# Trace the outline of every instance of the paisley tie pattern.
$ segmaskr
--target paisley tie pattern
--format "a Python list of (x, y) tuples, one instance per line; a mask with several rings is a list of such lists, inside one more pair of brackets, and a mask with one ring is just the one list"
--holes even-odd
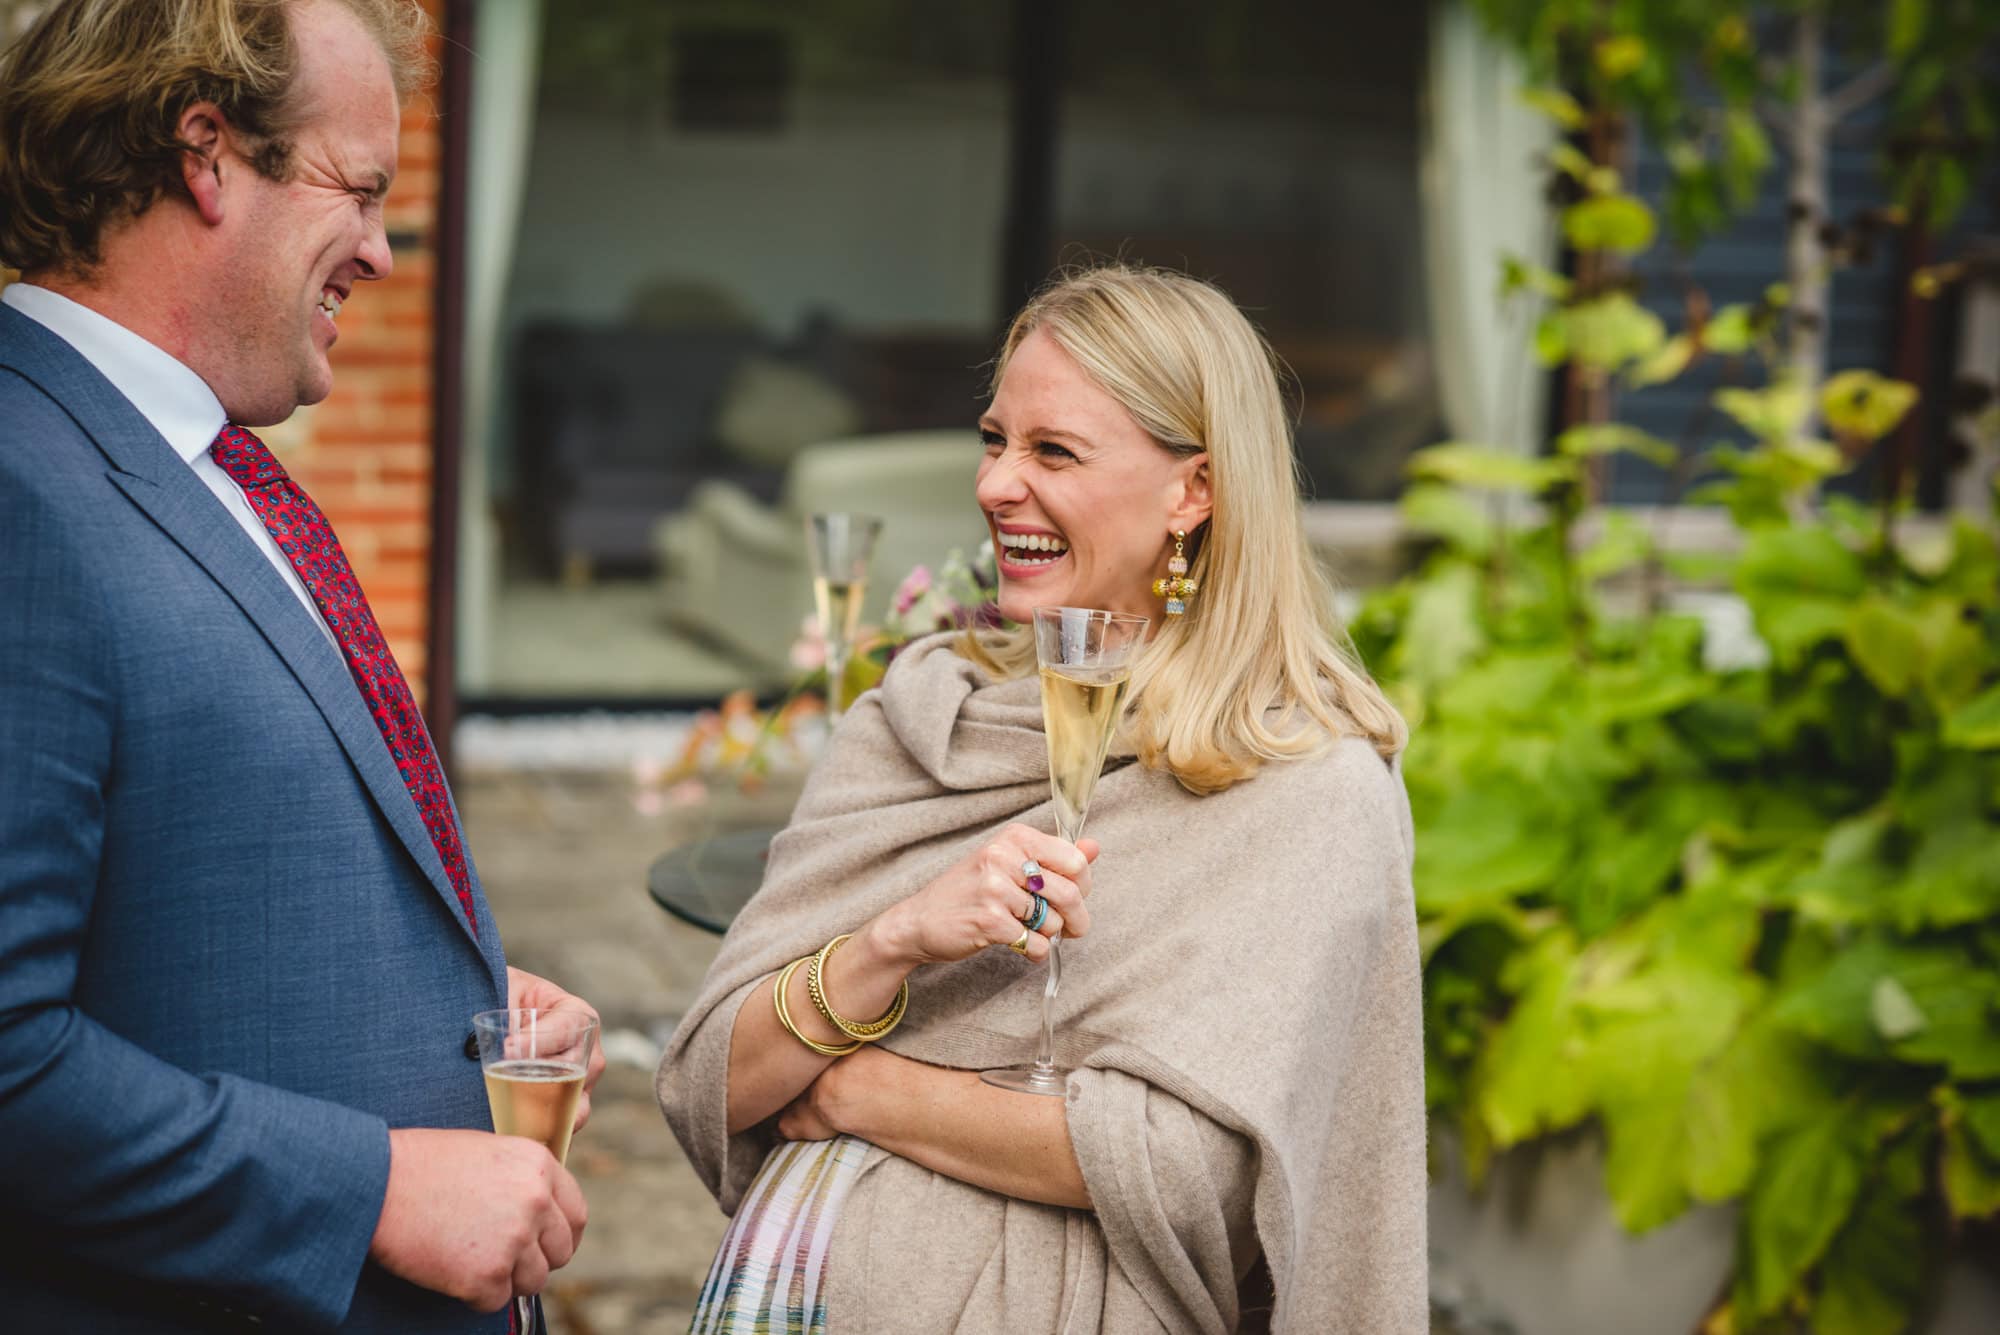
[(426, 726), (339, 542), (325, 516), (257, 437), (241, 427), (226, 425), (210, 448), (212, 458), (239, 487), (314, 599), (332, 633), (424, 823), (475, 936), (479, 931), (462, 837)]

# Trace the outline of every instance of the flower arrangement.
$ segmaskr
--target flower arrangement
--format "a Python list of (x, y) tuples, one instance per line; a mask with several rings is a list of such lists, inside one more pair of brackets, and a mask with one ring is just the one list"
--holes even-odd
[[(645, 811), (698, 804), (709, 796), (709, 783), (722, 780), (753, 796), (777, 773), (802, 771), (816, 758), (826, 738), (826, 640), (816, 615), (806, 616), (788, 655), (799, 676), (778, 704), (759, 709), (752, 691), (740, 690), (696, 716), (683, 749), (671, 764), (635, 770), (639, 807)], [(970, 556), (955, 547), (936, 570), (920, 563), (899, 582), (883, 626), (862, 628), (838, 688), (847, 704), (878, 683), (898, 651), (910, 641), (936, 632), (1001, 624), (994, 598), (998, 583), (991, 546), (982, 545)]]

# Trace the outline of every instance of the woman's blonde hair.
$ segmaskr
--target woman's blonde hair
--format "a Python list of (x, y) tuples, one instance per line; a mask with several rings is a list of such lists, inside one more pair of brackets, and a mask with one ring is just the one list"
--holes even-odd
[[(1209, 283), (1157, 268), (1115, 264), (1068, 273), (1044, 288), (1015, 318), (1003, 342), (992, 381), (996, 391), (1012, 355), (1032, 332), (1043, 331), (1101, 388), (1117, 400), (1160, 447), (1181, 458), (1206, 452), (1213, 507), (1211, 518), (1191, 537), (1191, 573), (1200, 586), (1184, 617), (1164, 618), (1134, 672), (1129, 732), (1142, 763), (1166, 771), (1195, 793), (1220, 790), (1255, 773), (1263, 762), (1311, 754), (1339, 735), (1361, 734), (1386, 758), (1401, 750), (1408, 734), (1402, 718), (1361, 666), (1334, 612), (1331, 585), (1308, 549), (1300, 519), (1300, 492), (1276, 359), (1267, 343), (1225, 294)], [(1031, 627), (969, 633), (960, 651), (1001, 677), (1025, 674), (1035, 666)]]
[[(291, 19), (304, 0), (58, 0), (0, 58), (0, 262), (21, 270), (86, 273), (98, 263), (104, 228), (144, 212), (166, 191), (185, 191), (181, 163), (189, 148), (176, 133), (182, 112), (195, 102), (215, 102), (246, 142), (254, 169), (273, 180), (289, 179), (293, 136), (309, 112), (298, 93), (299, 52)], [(354, 13), (387, 56), (399, 98), (405, 98), (431, 78), (434, 63), (427, 52), (430, 21), (415, 0), (331, 0)]]

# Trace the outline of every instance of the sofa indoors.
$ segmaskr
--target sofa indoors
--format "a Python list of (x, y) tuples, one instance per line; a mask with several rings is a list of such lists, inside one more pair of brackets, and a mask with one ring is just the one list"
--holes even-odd
[(936, 567), (954, 546), (970, 551), (987, 536), (971, 491), (979, 454), (976, 435), (969, 429), (901, 432), (828, 441), (803, 448), (792, 458), (775, 504), (767, 504), (735, 482), (713, 479), (694, 488), (686, 508), (659, 521), (653, 531), (661, 614), (675, 629), (735, 654), (762, 671), (781, 674), (812, 602), (804, 517), (822, 511), (855, 511), (883, 518), (862, 619), (880, 625), (898, 583), (918, 563)]

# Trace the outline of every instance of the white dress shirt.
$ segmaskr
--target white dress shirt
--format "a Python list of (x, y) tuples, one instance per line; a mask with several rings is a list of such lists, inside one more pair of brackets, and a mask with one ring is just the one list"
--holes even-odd
[(226, 421), (226, 413), (212, 390), (194, 371), (169, 354), (109, 318), (48, 289), (17, 281), (0, 292), (0, 302), (37, 321), (73, 347), (137, 409), (219, 500), (289, 586), (336, 651), (340, 648), (306, 587), (240, 489), (208, 452)]

